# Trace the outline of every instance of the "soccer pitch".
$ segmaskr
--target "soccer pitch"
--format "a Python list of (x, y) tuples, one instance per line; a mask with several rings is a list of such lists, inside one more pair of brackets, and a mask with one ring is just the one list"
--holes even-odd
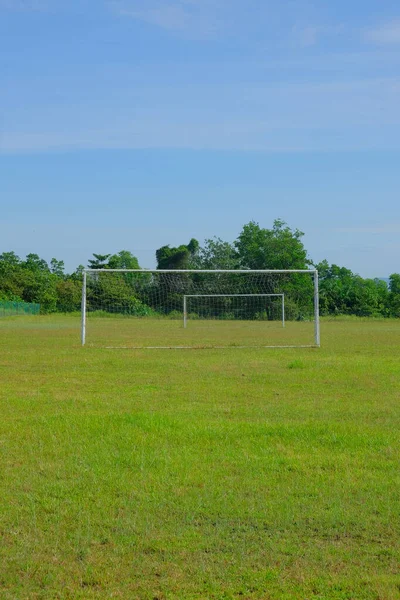
[[(241, 349), (237, 334), (233, 345), (224, 349), (172, 350), (118, 350), (80, 345), (79, 318), (57, 316), (0, 318), (0, 401), (0, 599), (92, 599), (119, 598), (147, 600), (305, 600), (391, 600), (400, 598), (400, 360), (400, 320), (338, 320), (321, 322), (321, 348)], [(99, 340), (107, 340), (113, 319), (98, 319)], [(158, 338), (160, 323), (146, 323), (149, 339)]]
[(116, 315), (100, 318), (91, 316), (87, 319), (86, 332), (86, 345), (90, 346), (108, 348), (191, 348), (195, 349), (208, 348), (257, 347), (315, 346), (314, 321), (309, 321), (304, 322), (286, 321), (284, 328), (281, 321), (211, 320), (204, 319), (188, 321), (187, 328), (183, 328), (183, 320), (162, 318), (152, 320), (148, 318), (121, 317)]

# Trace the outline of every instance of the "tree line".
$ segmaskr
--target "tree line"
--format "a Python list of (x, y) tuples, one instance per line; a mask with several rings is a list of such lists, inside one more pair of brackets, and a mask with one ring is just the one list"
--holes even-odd
[[(277, 219), (271, 228), (264, 228), (252, 221), (244, 225), (236, 240), (231, 243), (216, 237), (205, 240), (202, 246), (195, 238), (177, 247), (166, 245), (156, 250), (157, 269), (231, 269), (318, 269), (320, 285), (320, 311), (322, 315), (343, 315), (400, 317), (400, 274), (391, 274), (387, 282), (380, 279), (363, 278), (346, 267), (330, 264), (325, 260), (317, 264), (311, 260), (303, 243), (303, 232), (297, 229), (291, 229), (284, 221)], [(12, 251), (0, 253), (0, 301), (21, 301), (41, 304), (41, 313), (74, 312), (80, 310), (83, 265), (79, 265), (73, 273), (66, 273), (64, 261), (53, 258), (49, 263), (32, 252), (22, 259)], [(87, 266), (93, 269), (140, 269), (138, 259), (127, 249), (114, 254), (93, 254)], [(122, 292), (115, 290), (117, 296)]]

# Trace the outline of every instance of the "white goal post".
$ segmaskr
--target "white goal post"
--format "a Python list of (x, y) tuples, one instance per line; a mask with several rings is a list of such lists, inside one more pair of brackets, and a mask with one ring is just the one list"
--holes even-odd
[(275, 294), (271, 293), (269, 294), (185, 294), (183, 297), (183, 320), (184, 328), (188, 327), (187, 326), (188, 316), (188, 299), (193, 298), (230, 298), (234, 299), (245, 298), (271, 298), (276, 297), (281, 298), (281, 313), (282, 327), (285, 327), (285, 313), (284, 294)]
[[(81, 344), (86, 345), (89, 330), (89, 344), (105, 347), (147, 348), (260, 347), (320, 347), (320, 336), (318, 271), (314, 269), (207, 270), (179, 269), (85, 269), (83, 273), (81, 327)], [(281, 321), (280, 334), (275, 325)], [(192, 326), (187, 327), (188, 318)]]

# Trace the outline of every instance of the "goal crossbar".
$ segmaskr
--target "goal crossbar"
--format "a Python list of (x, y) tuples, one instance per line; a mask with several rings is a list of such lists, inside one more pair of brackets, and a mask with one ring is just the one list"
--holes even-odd
[(256, 269), (239, 269), (235, 270), (215, 269), (111, 269), (105, 268), (95, 269), (85, 268), (82, 273), (116, 272), (125, 273), (149, 273), (147, 274), (156, 273), (189, 273), (193, 274), (216, 273), (247, 274), (252, 274), (250, 273), (259, 274), (282, 274), (293, 273), (314, 274), (318, 272), (316, 269)]

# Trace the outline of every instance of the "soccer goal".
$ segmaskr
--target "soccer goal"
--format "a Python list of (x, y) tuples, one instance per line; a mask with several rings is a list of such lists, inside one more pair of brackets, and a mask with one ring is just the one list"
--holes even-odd
[(81, 345), (117, 348), (217, 348), (240, 347), (314, 347), (320, 345), (320, 335), (318, 301), (318, 272), (314, 270), (152, 270), (88, 269), (83, 272)]

